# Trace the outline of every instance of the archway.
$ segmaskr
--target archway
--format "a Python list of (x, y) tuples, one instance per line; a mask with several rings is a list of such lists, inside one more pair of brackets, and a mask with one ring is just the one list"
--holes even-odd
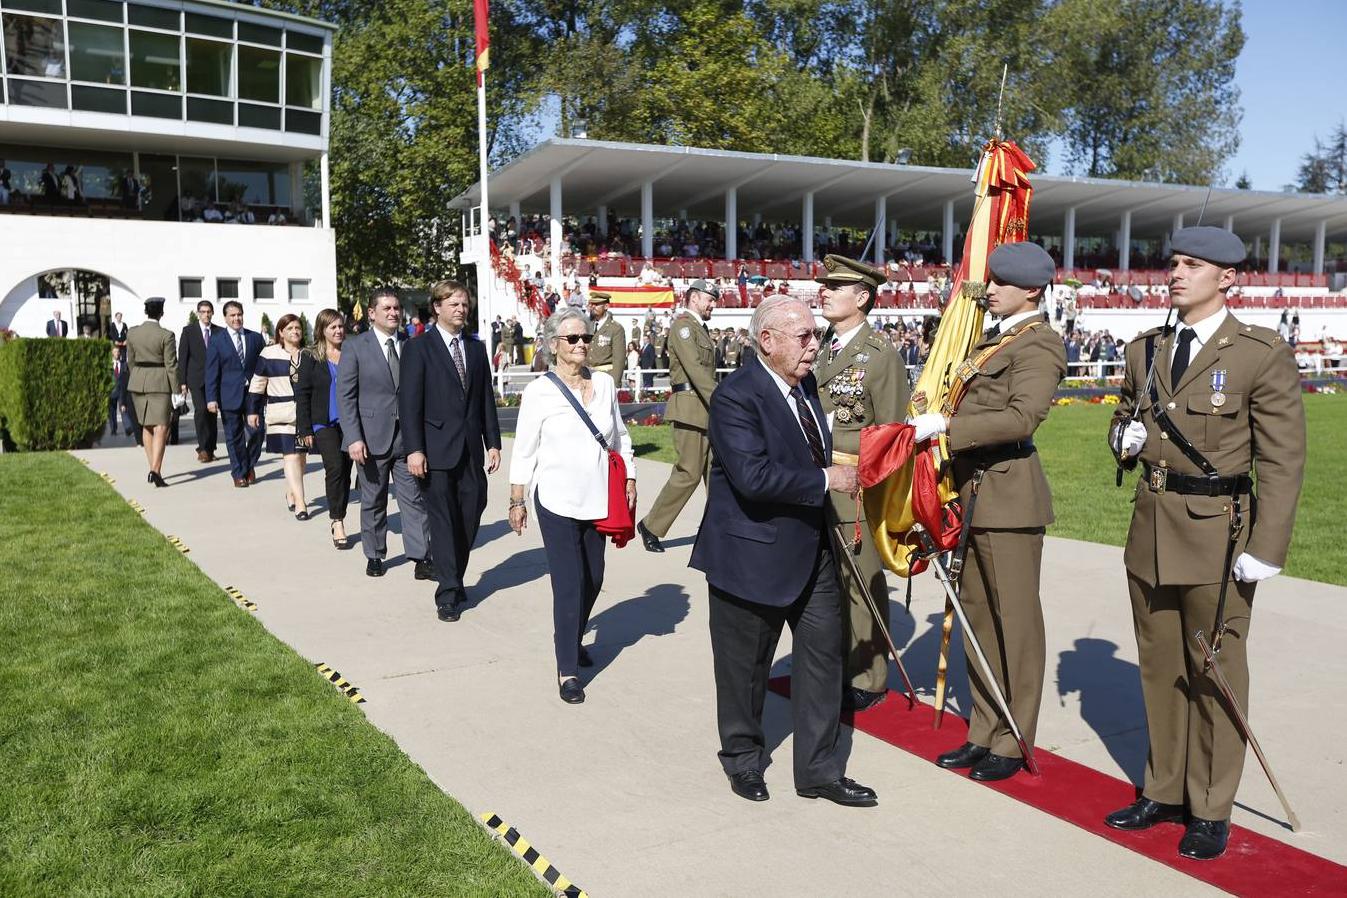
[(10, 329), (22, 336), (45, 336), (45, 322), (51, 318), (53, 311), (60, 311), (69, 324), (69, 337), (79, 336), (86, 326), (94, 337), (103, 337), (115, 311), (126, 312), (140, 306), (140, 297), (119, 280), (105, 273), (83, 268), (61, 268), (38, 272), (22, 279), (0, 299), (0, 328)]

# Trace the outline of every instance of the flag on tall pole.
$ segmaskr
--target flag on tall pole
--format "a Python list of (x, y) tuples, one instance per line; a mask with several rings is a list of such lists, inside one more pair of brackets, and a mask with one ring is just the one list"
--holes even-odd
[(488, 190), (488, 170), (485, 71), (489, 66), (489, 42), (488, 0), (474, 0), (474, 21), (476, 44), (475, 62), (478, 106), (480, 203), (476, 260), (478, 279), (478, 337), (485, 340), (494, 316), (494, 288), (495, 276), (492, 260)]
[(484, 73), (489, 66), (488, 0), (474, 0), (474, 16), (476, 47), (476, 67), (477, 83), (479, 87), (483, 85)]

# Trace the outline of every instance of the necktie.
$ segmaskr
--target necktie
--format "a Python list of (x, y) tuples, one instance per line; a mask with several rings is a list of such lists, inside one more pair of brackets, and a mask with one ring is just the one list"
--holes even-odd
[(210, 335), (209, 328), (203, 326), (202, 330), (203, 340), (203, 345), (208, 345), (210, 340)]
[(837, 336), (834, 335), (831, 341), (830, 346), (829, 362), (831, 363), (837, 356), (840, 352), (842, 348), (840, 341)]
[(999, 336), (1001, 332), (1001, 324), (998, 322), (986, 331), (984, 337), (986, 339), (993, 339)]
[(397, 353), (395, 339), (390, 336), (386, 341), (386, 348), (387, 358), (395, 389), (398, 389), (400, 385), (400, 360)]
[(1187, 327), (1180, 330), (1171, 365), (1171, 387), (1176, 388), (1189, 364), (1190, 346), (1196, 335), (1192, 328)]
[(807, 405), (807, 401), (802, 389), (798, 385), (791, 390), (798, 417), (808, 443), (814, 463), (821, 468), (827, 467), (820, 432), (812, 414)]
[(241, 366), (246, 367), (244, 344), (242, 338), (241, 333), (236, 331), (233, 334), (237, 352)]
[(464, 360), (460, 344), (460, 338), (456, 336), (451, 339), (450, 347), (453, 360), (459, 376), (461, 385), (466, 393), (466, 372)]

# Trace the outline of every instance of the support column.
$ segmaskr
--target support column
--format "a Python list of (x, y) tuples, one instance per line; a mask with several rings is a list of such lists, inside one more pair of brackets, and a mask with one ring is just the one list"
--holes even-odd
[(322, 223), (323, 229), (331, 229), (330, 198), (330, 173), (329, 154), (325, 152), (320, 156), (320, 188)]
[(1131, 220), (1132, 216), (1131, 210), (1127, 210), (1122, 213), (1117, 244), (1119, 255), (1119, 270), (1123, 272), (1130, 271)]
[(1173, 235), (1184, 227), (1184, 217), (1183, 213), (1179, 213), (1174, 216), (1170, 231), (1166, 235), (1162, 245), (1162, 256), (1168, 258), (1171, 253)]
[(1313, 245), (1313, 261), (1312, 274), (1321, 276), (1324, 272), (1324, 263), (1327, 221), (1320, 221), (1316, 226)]
[(681, 223), (686, 223), (688, 216), (687, 209), (683, 208), (678, 210), (678, 221)]
[(754, 212), (752, 217), (752, 221), (755, 228), (762, 223), (762, 216), (761, 212)]
[(1224, 229), (1229, 232), (1234, 232), (1234, 223), (1235, 219), (1234, 215), (1227, 215), (1224, 221)]
[(646, 181), (641, 186), (641, 207), (642, 251), (644, 258), (653, 258), (653, 181)]
[(954, 201), (948, 200), (944, 203), (943, 210), (942, 233), (942, 251), (943, 259), (946, 264), (953, 265), (955, 232)]
[(873, 238), (873, 261), (876, 266), (883, 266), (885, 259), (884, 254), (886, 226), (887, 204), (886, 197), (881, 196), (875, 199)]
[(1252, 253), (1255, 264), (1262, 259), (1262, 247), (1263, 239), (1262, 235), (1255, 235), (1253, 242), (1253, 249)]
[(597, 226), (600, 233), (603, 237), (607, 237), (608, 227), (608, 206), (604, 205), (599, 205), (597, 212)]
[(518, 230), (521, 222), (521, 204), (518, 200), (509, 202), (509, 217), (515, 219), (517, 231)]
[(737, 188), (731, 186), (725, 193), (724, 233), (725, 237), (725, 248), (724, 253), (726, 261), (734, 261), (737, 257), (737, 224), (738, 220), (737, 209)]
[(1068, 207), (1065, 213), (1063, 231), (1063, 256), (1062, 267), (1066, 269), (1075, 269), (1076, 214), (1076, 207)]
[(803, 200), (801, 234), (802, 250), (802, 261), (806, 264), (812, 263), (814, 259), (814, 192), (806, 192)]
[(1272, 224), (1269, 237), (1268, 260), (1268, 274), (1277, 273), (1279, 269), (1281, 233), (1281, 218), (1275, 218)]
[(563, 232), (562, 223), (563, 212), (562, 205), (562, 186), (560, 177), (554, 177), (550, 183), (549, 228), (549, 236), (550, 276), (554, 285), (559, 284), (561, 276), (561, 248)]

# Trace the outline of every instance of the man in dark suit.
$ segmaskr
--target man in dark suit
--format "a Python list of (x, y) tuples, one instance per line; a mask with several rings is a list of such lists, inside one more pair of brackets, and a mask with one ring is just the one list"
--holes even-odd
[(189, 324), (182, 329), (178, 349), (179, 380), (182, 394), (191, 396), (197, 444), (197, 460), (202, 463), (214, 461), (217, 442), (217, 417), (208, 408), (205, 388), (207, 353), (211, 340), (226, 329), (212, 323), (214, 308), (212, 303), (202, 299), (196, 306), (197, 322)]
[(653, 388), (654, 376), (653, 371), (658, 365), (657, 353), (651, 337), (648, 332), (644, 338), (639, 357), (639, 364), (642, 370), (642, 389), (648, 390)]
[(807, 305), (786, 295), (767, 299), (753, 312), (752, 329), (761, 355), (727, 377), (711, 396), (709, 432), (713, 458), (705, 510), (690, 565), (706, 573), (710, 595), (710, 626), (716, 686), (721, 762), (736, 795), (759, 802), (769, 797), (761, 772), (767, 760), (762, 715), (770, 667), (783, 624), (793, 632), (792, 703), (794, 730), (794, 781), (797, 794), (850, 806), (872, 806), (878, 802), (874, 791), (845, 777), (845, 753), (838, 743), (844, 675), (842, 599), (825, 518), (829, 490), (855, 494), (857, 483), (856, 467), (830, 464), (831, 440), (811, 369), (820, 348), (813, 317)]
[(205, 369), (205, 394), (208, 412), (212, 415), (219, 412), (223, 419), (226, 445), (231, 463), (231, 473), (236, 487), (245, 487), (255, 480), (255, 466), (260, 457), (264, 433), (264, 427), (248, 428), (245, 417), (248, 389), (264, 344), (261, 334), (243, 328), (243, 308), (239, 302), (231, 300), (225, 303), (223, 310), (227, 328), (213, 334), (207, 347)]
[(107, 337), (118, 351), (122, 361), (126, 362), (126, 343), (128, 327), (124, 322), (122, 312), (117, 312), (114, 316), (114, 320), (107, 325)]
[(487, 499), (486, 476), (499, 468), (501, 439), (491, 382), (491, 371), (484, 344), (464, 331), (471, 301), (464, 285), (453, 281), (440, 281), (430, 290), (433, 322), (424, 334), (408, 343), (404, 351), (398, 400), (408, 471), (423, 482), (438, 581), (435, 597), (439, 620), (456, 622), (467, 599), (463, 579)]
[(142, 441), (141, 430), (135, 417), (135, 410), (128, 389), (130, 367), (126, 359), (114, 347), (112, 354), (113, 385), (109, 401), (109, 427), (111, 435), (117, 435), (119, 418), (123, 425), (124, 432), (134, 437), (138, 446)]
[(54, 337), (65, 338), (68, 334), (68, 323), (63, 320), (59, 310), (54, 310), (52, 319), (48, 320), (46, 324), (46, 336), (50, 338)]

